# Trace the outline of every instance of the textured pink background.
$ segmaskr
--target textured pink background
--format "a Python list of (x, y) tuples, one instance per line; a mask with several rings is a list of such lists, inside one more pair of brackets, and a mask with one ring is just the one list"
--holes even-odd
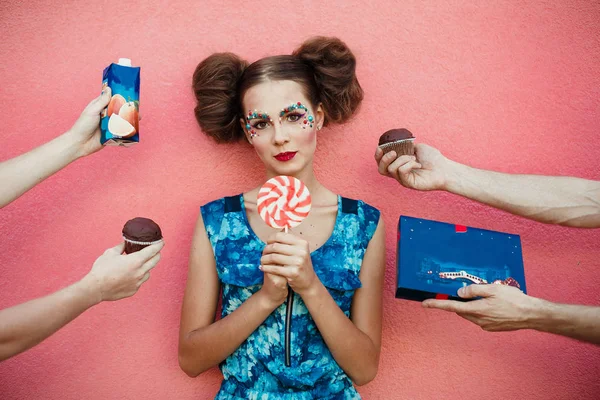
[(400, 213), (522, 234), (529, 293), (556, 301), (600, 305), (597, 276), (599, 232), (538, 225), (448, 194), (411, 192), (378, 175), (372, 157), (379, 134), (392, 127), (407, 126), (422, 140), (439, 147), (448, 156), (479, 167), (504, 171), (578, 176), (600, 180), (600, 39), (600, 3), (587, 1), (501, 2), (479, 6), (470, 1), (380, 1), (373, 4), (343, 1), (263, 2), (183, 2), (151, 0), (142, 2), (4, 1), (0, 5), (0, 140), (0, 160), (15, 156), (66, 131), (89, 100), (99, 92), (102, 68), (119, 57), (129, 57), (142, 68), (141, 143), (132, 149), (110, 148), (67, 168), (0, 212), (0, 305), (1, 309), (56, 290), (84, 276), (102, 250), (119, 242), (121, 225), (133, 216), (148, 216), (161, 223), (167, 242), (161, 263), (137, 296), (123, 301), (98, 305), (33, 350), (0, 364), (0, 399), (201, 399), (214, 397), (221, 379), (217, 368), (195, 379), (188, 378), (177, 365), (178, 322), (191, 237), (199, 206), (211, 199), (240, 192), (262, 182), (261, 164), (246, 145), (218, 146), (200, 134), (192, 113), (191, 75), (197, 63), (214, 51), (233, 51), (252, 61), (263, 56), (291, 52), (303, 39), (314, 34), (337, 35), (348, 43), (359, 59), (358, 76), (367, 94), (360, 114), (346, 126), (327, 129), (321, 134), (315, 172), (325, 185), (346, 196), (363, 199), (382, 210), (387, 226), (387, 263), (383, 349), (379, 377), (359, 391), (368, 399), (435, 399), (597, 399), (600, 395), (600, 348), (537, 332), (489, 334), (453, 315), (422, 309), (419, 303), (394, 299), (395, 229)]

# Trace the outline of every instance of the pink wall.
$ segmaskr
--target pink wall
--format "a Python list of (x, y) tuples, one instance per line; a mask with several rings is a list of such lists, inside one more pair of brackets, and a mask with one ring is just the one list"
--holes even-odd
[(202, 135), (195, 124), (190, 83), (195, 64), (213, 52), (231, 50), (251, 60), (267, 55), (290, 52), (305, 38), (313, 34), (338, 35), (350, 45), (359, 59), (358, 75), (367, 95), (361, 111), (353, 123), (323, 131), (316, 160), (317, 176), (334, 191), (369, 202), (384, 211), (388, 247), (382, 361), (377, 379), (359, 390), (365, 398), (434, 399), (597, 399), (600, 395), (600, 348), (536, 332), (489, 334), (453, 315), (422, 309), (419, 303), (394, 299), (395, 227), (400, 213), (522, 234), (529, 293), (556, 301), (599, 305), (597, 272), (600, 232), (546, 226), (523, 220), (448, 194), (411, 192), (378, 175), (372, 157), (379, 134), (391, 127), (407, 126), (422, 140), (439, 147), (448, 156), (479, 167), (514, 172), (571, 175), (600, 180), (600, 21), (600, 3), (587, 1), (499, 2), (484, 7), (469, 1), (379, 1), (377, 5), (345, 1), (263, 2), (187, 1), (101, 2), (49, 1), (21, 2), (6, 0), (0, 6), (0, 127), (0, 160), (12, 157), (52, 138), (69, 127), (86, 103), (99, 92), (102, 68), (119, 57), (130, 57), (142, 67), (141, 144), (131, 149), (109, 148), (66, 169), (0, 212), (0, 309), (56, 290), (82, 277), (102, 250), (119, 242), (122, 223), (139, 214), (160, 222), (167, 241), (162, 262), (136, 297), (123, 301), (98, 305), (33, 350), (0, 364), (0, 399), (201, 399), (214, 397), (221, 379), (217, 369), (192, 380), (177, 365), (177, 333), (190, 241), (199, 206), (212, 199), (239, 192), (262, 182), (261, 165), (247, 146), (217, 146)]

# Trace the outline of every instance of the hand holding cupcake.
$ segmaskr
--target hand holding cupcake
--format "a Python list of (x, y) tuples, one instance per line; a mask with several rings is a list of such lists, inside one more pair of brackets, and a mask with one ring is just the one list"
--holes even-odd
[(453, 171), (459, 165), (443, 156), (439, 150), (425, 144), (413, 144), (414, 136), (407, 129), (394, 129), (383, 134), (375, 154), (375, 160), (381, 175), (393, 178), (405, 187), (418, 190), (449, 190), (449, 185), (453, 183), (452, 177), (456, 175)]

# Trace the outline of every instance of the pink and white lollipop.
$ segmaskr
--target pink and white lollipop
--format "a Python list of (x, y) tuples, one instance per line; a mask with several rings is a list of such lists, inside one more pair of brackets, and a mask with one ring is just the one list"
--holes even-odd
[(258, 211), (262, 219), (271, 227), (288, 231), (288, 229), (298, 226), (308, 215), (311, 208), (311, 198), (310, 193), (305, 184), (296, 178), (288, 176), (278, 176), (268, 180), (260, 189), (257, 198), (257, 205)]
[[(270, 226), (278, 229), (282, 229), (286, 232), (291, 228), (298, 226), (307, 217), (311, 207), (311, 198), (309, 190), (304, 183), (294, 177), (286, 176), (278, 176), (268, 180), (260, 189), (257, 198), (257, 205), (258, 211), (262, 219)], [(285, 366), (291, 366), (291, 319), (293, 307), (294, 295), (293, 291), (289, 289), (287, 300), (285, 328)]]

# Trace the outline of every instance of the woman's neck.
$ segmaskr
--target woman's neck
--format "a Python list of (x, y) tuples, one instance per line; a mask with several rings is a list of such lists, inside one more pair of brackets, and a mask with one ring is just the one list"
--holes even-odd
[[(299, 172), (292, 176), (303, 182), (306, 186), (311, 194), (313, 199), (318, 198), (326, 193), (324, 186), (318, 181), (314, 173), (312, 167)], [(276, 176), (275, 174), (267, 172), (267, 180), (272, 178)]]

